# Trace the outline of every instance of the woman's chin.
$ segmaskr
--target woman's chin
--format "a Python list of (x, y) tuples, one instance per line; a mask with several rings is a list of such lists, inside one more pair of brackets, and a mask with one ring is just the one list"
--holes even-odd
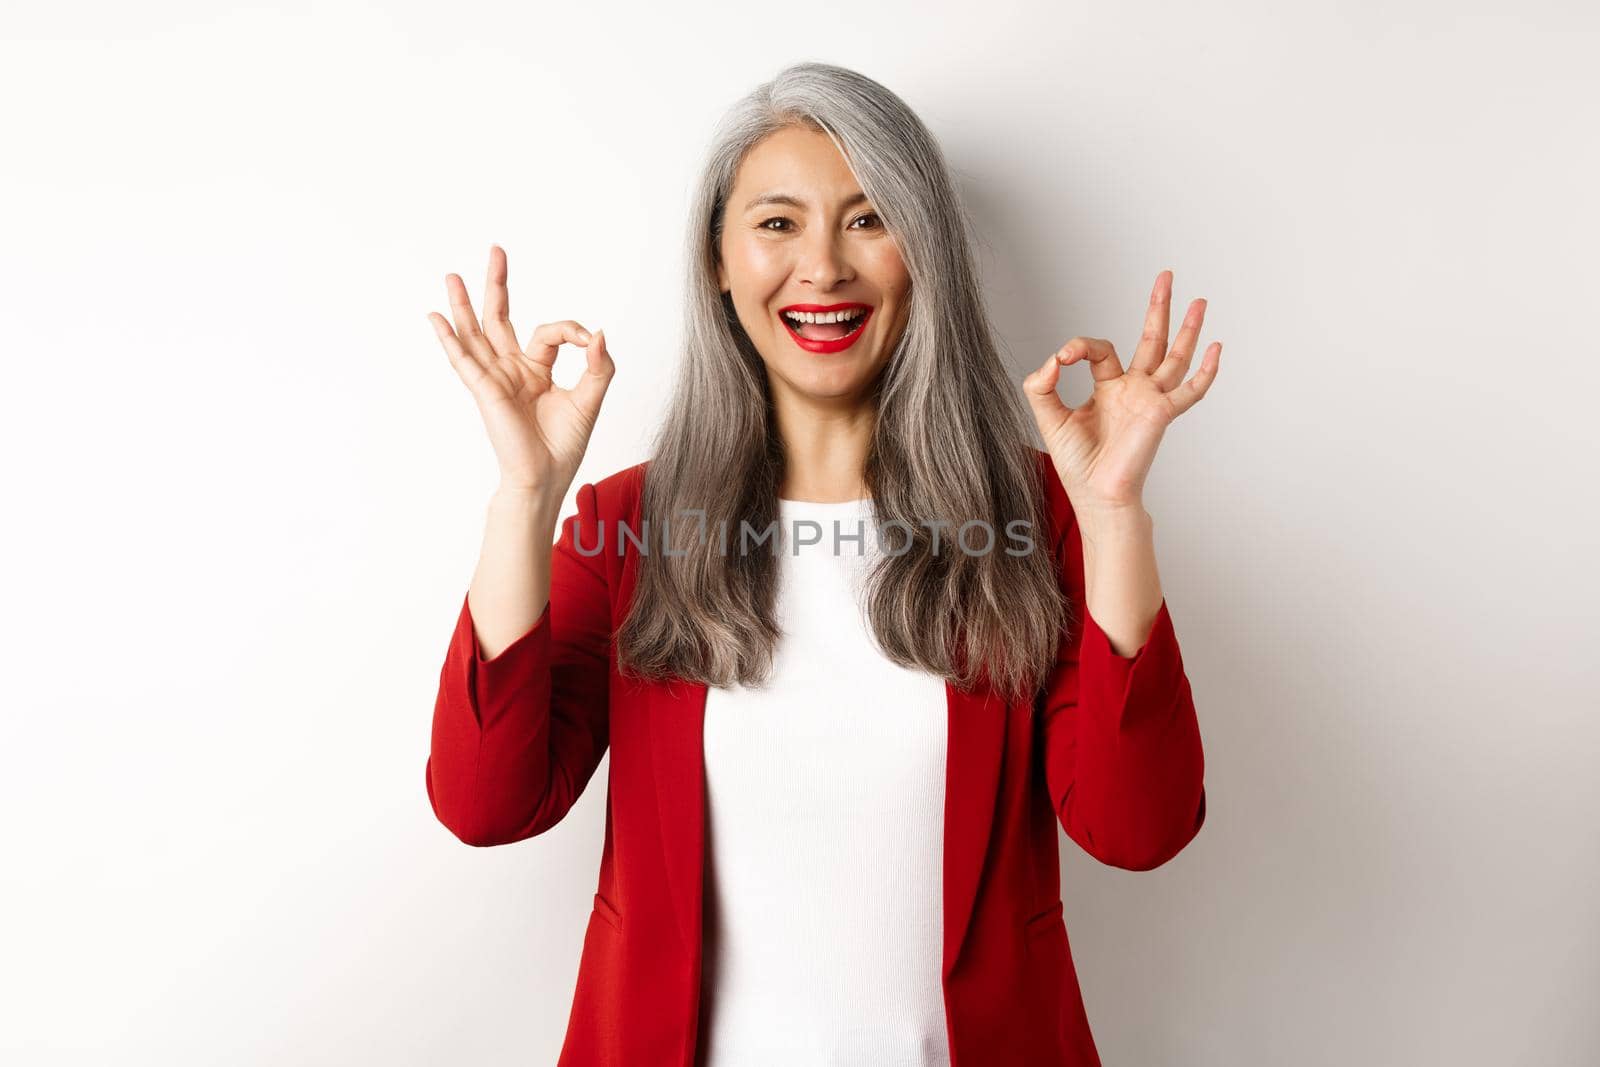
[[(795, 398), (816, 403), (836, 405), (843, 401), (865, 398), (872, 382), (873, 368), (862, 359), (836, 357), (832, 363), (823, 366), (813, 359), (797, 365), (792, 361), (786, 361), (779, 376), (783, 379), (787, 392), (794, 394)], [(769, 381), (773, 369), (769, 363)]]

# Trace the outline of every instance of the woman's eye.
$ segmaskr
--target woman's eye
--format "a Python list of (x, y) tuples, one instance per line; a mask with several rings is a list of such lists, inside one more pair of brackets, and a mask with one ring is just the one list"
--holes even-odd
[[(767, 229), (773, 232), (785, 232), (785, 228), (773, 228), (772, 223), (782, 223), (786, 226), (791, 221), (784, 217), (773, 217), (761, 222), (758, 228)], [(869, 212), (858, 217), (851, 222), (851, 227), (865, 219), (873, 219), (874, 226), (881, 225), (881, 220), (877, 214)]]

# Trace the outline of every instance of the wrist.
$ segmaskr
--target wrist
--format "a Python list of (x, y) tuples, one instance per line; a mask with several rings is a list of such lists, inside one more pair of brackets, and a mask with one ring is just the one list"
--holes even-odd
[(1099, 505), (1073, 509), (1081, 536), (1086, 541), (1101, 542), (1132, 534), (1139, 534), (1149, 530), (1153, 524), (1153, 518), (1140, 501), (1121, 505)]
[(540, 516), (554, 517), (559, 515), (565, 495), (546, 487), (528, 486), (503, 483), (495, 489), (490, 499), (490, 508), (497, 510), (516, 510)]

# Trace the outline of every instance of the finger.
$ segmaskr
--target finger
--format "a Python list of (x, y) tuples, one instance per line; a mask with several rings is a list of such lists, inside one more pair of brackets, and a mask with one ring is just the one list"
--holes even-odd
[(1110, 380), (1120, 376), (1124, 373), (1112, 343), (1108, 340), (1080, 336), (1072, 339), (1058, 351), (1058, 357), (1062, 366), (1068, 366), (1081, 360), (1089, 360), (1094, 381), (1098, 382)]
[(430, 312), (428, 318), (446, 353), (451, 364), (466, 385), (471, 387), (486, 374), (486, 369), (474, 356), (463, 347), (447, 320), (441, 315), (435, 312)]
[(586, 350), (586, 369), (572, 390), (574, 401), (591, 420), (597, 417), (604, 396), (615, 371), (615, 365), (610, 356), (602, 328), (593, 333), (592, 340)]
[(1207, 349), (1195, 374), (1187, 381), (1167, 394), (1174, 408), (1174, 417), (1183, 414), (1204, 396), (1215, 379), (1220, 363), (1220, 353), (1222, 346), (1220, 342), (1214, 342)]
[(462, 345), (474, 355), (487, 369), (497, 358), (492, 346), (483, 333), (473, 310), (463, 282), (458, 275), (451, 273), (446, 279), (456, 334)]
[(559, 347), (564, 343), (579, 346), (588, 346), (592, 339), (590, 333), (579, 323), (573, 320), (563, 320), (542, 324), (535, 328), (528, 344), (526, 354), (534, 363), (549, 371), (554, 365)]
[(1170, 390), (1183, 380), (1191, 361), (1205, 313), (1207, 302), (1203, 299), (1197, 299), (1190, 304), (1183, 323), (1170, 351), (1152, 377), (1164, 391)]
[(504, 358), (513, 359), (519, 355), (521, 350), (509, 318), (509, 299), (507, 287), (508, 269), (506, 254), (499, 245), (491, 245), (490, 256), (486, 284), (484, 310), (484, 331), (495, 351)]
[(1142, 334), (1130, 367), (1152, 373), (1160, 364), (1168, 343), (1170, 310), (1173, 274), (1169, 269), (1158, 274), (1146, 315)]
[(1050, 355), (1042, 365), (1023, 379), (1023, 390), (1041, 431), (1046, 439), (1074, 410), (1063, 402), (1057, 390), (1059, 385), (1061, 361), (1059, 351)]

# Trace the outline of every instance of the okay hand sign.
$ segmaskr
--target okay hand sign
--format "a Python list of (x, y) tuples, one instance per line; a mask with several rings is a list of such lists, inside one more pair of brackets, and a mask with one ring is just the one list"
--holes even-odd
[[(601, 330), (591, 334), (573, 319), (546, 323), (535, 328), (524, 352), (509, 319), (506, 255), (497, 244), (491, 247), (482, 328), (475, 316), (461, 278), (453, 273), (445, 279), (455, 327), (435, 311), (428, 316), (454, 369), (475, 397), (499, 463), (502, 487), (563, 494), (575, 476), (598, 416), (602, 400), (615, 370)], [(586, 369), (572, 389), (554, 386), (551, 372), (562, 342), (586, 347)]]
[[(1076, 513), (1142, 505), (1143, 485), (1166, 427), (1203, 397), (1217, 373), (1222, 343), (1214, 342), (1207, 348), (1197, 372), (1185, 382), (1206, 308), (1206, 300), (1193, 300), (1171, 349), (1167, 348), (1173, 272), (1163, 270), (1156, 280), (1138, 349), (1125, 371), (1109, 340), (1075, 336), (1023, 381), (1023, 386), (1045, 443)], [(1076, 409), (1066, 406), (1056, 392), (1061, 368), (1082, 359), (1089, 360), (1095, 386), (1091, 397)]]

